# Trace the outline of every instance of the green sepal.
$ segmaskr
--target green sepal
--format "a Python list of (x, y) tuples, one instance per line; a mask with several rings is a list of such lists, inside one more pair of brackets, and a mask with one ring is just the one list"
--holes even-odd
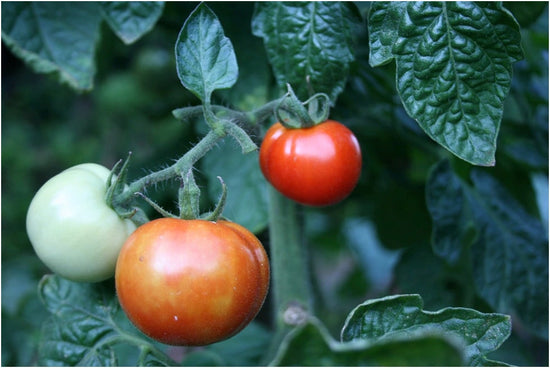
[(288, 91), (283, 97), (277, 105), (274, 110), (275, 115), (278, 121), (287, 128), (307, 128), (321, 123), (328, 119), (331, 102), (329, 96), (324, 93), (317, 93), (304, 102), (300, 101), (289, 84), (287, 84)]
[(113, 208), (121, 218), (131, 218), (137, 211), (136, 209), (132, 209), (128, 202), (121, 202), (117, 200), (124, 191), (129, 189), (126, 183), (127, 174), (129, 167), (129, 163), (133, 152), (129, 152), (125, 161), (120, 160), (114, 165), (107, 179), (107, 189), (105, 195), (105, 201), (109, 207)]
[(217, 177), (221, 183), (222, 187), (222, 193), (220, 198), (214, 210), (208, 214), (204, 218), (205, 220), (210, 221), (217, 221), (220, 219), (224, 209), (227, 197), (227, 187), (225, 183), (222, 178), (219, 176)]
[(164, 217), (169, 218), (178, 218), (178, 217), (168, 211), (164, 209), (159, 205), (155, 202), (140, 192), (139, 192), (135, 194), (141, 197), (159, 213)]

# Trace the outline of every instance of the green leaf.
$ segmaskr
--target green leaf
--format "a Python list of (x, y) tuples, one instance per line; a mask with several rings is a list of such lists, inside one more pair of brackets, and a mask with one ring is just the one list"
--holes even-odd
[(53, 315), (43, 326), (43, 332), (42, 343), (39, 350), (39, 363), (47, 366), (60, 365), (110, 366), (117, 364), (111, 347), (101, 342), (115, 334), (114, 327), (110, 320), (117, 310), (117, 305), (107, 290), (96, 291), (91, 284), (79, 284), (67, 281), (57, 276), (45, 276), (39, 286), (39, 294), (46, 307)]
[(212, 92), (217, 89), (229, 88), (234, 85), (238, 77), (238, 68), (235, 54), (231, 42), (224, 34), (223, 29), (217, 17), (207, 5), (201, 3), (190, 15), (185, 22), (178, 36), (175, 48), (177, 71), (181, 83), (203, 101), (209, 100)]
[[(545, 15), (541, 17), (528, 29), (522, 29), (522, 44), (525, 54), (525, 60), (514, 65), (514, 77), (510, 93), (510, 98), (506, 100), (502, 129), (499, 135), (499, 149), (519, 163), (528, 165), (548, 172), (548, 78), (548, 14), (546, 9)], [(521, 4), (522, 8), (530, 9), (532, 2), (528, 6)]]
[[(96, 348), (94, 345), (95, 340), (90, 344), (86, 344), (79, 339), (81, 333), (85, 330), (90, 329), (92, 334), (105, 332), (100, 330), (94, 330), (94, 326), (85, 325), (79, 326), (84, 320), (71, 321), (76, 330), (65, 328), (53, 319), (48, 319), (43, 326), (43, 332), (41, 345), (39, 351), (39, 364), (46, 366), (117, 366), (117, 361), (114, 352), (110, 346), (102, 344)], [(72, 335), (77, 333), (77, 336)]]
[[(472, 186), (459, 179), (453, 172), (448, 161), (442, 161), (433, 168), (427, 183), (427, 200), (428, 208), (432, 216), (434, 232), (434, 248), (438, 254), (452, 261), (455, 254), (470, 249), (472, 270), (477, 292), (497, 311), (516, 315), (532, 330), (541, 337), (548, 338), (548, 237), (540, 221), (527, 213), (513, 197), (490, 176), (479, 168), (471, 172)], [(465, 237), (469, 240), (464, 242), (464, 224), (477, 233), (477, 237)]]
[(422, 299), (419, 295), (397, 295), (378, 299), (370, 300), (356, 307), (348, 316), (342, 331), (342, 341), (393, 339), (392, 338), (405, 336), (422, 331), (428, 331), (441, 336), (450, 336), (463, 340), (466, 363), (472, 366), (482, 366), (495, 363), (488, 360), (485, 355), (495, 350), (508, 338), (511, 332), (511, 320), (509, 316), (498, 314), (488, 314), (465, 308), (447, 308), (434, 312), (424, 311)]
[(9, 48), (36, 72), (41, 73), (48, 73), (55, 72), (62, 82), (66, 83), (78, 91), (92, 90), (95, 69), (94, 60), (95, 47), (99, 37), (99, 27), (101, 20), (98, 4), (93, 2), (4, 2), (2, 6), (2, 39)]
[(476, 165), (492, 166), (495, 161), (496, 142), (502, 116), (503, 102), (509, 92), (512, 76), (512, 63), (521, 59), (523, 55), (520, 44), (519, 26), (511, 15), (500, 3), (452, 2), (377, 2), (371, 7), (369, 15), (369, 28), (372, 66), (377, 66), (395, 59), (397, 72), (397, 88), (407, 113), (416, 120), (425, 132), (438, 143), (462, 159)]
[(222, 191), (216, 176), (221, 176), (228, 188), (228, 194), (223, 215), (256, 233), (264, 229), (267, 225), (268, 218), (267, 209), (267, 196), (265, 180), (259, 168), (258, 154), (253, 153), (244, 155), (232, 141), (225, 139), (206, 156), (202, 160), (202, 169), (208, 176), (210, 183), (207, 188), (211, 201), (216, 202)]
[(100, 2), (103, 17), (119, 38), (126, 44), (131, 44), (137, 40), (152, 29), (162, 14), (164, 7), (164, 2), (160, 1), (130, 1), (128, 2), (115, 1), (111, 2)]
[(444, 164), (433, 169), (429, 177), (426, 187), (426, 203), (433, 221), (432, 232), (432, 241), (434, 252), (452, 264), (456, 264), (460, 258), (464, 250), (469, 248), (473, 243), (477, 236), (477, 229), (471, 207), (469, 206), (464, 192), (463, 185), (459, 178)]
[(347, 79), (350, 64), (354, 59), (354, 49), (353, 40), (355, 29), (362, 24), (362, 19), (355, 5), (349, 2), (257, 2), (252, 22), (253, 34), (262, 38), (279, 87), (286, 90), (286, 84), (290, 83), (299, 98), (303, 100), (309, 97), (306, 80), (309, 75), (311, 86), (315, 92), (327, 93), (333, 102), (343, 89)]
[(90, 91), (93, 87), (93, 80), (96, 70), (94, 59), (96, 47), (99, 40), (99, 31), (102, 18), (106, 20), (110, 26), (125, 43), (132, 43), (151, 29), (162, 13), (163, 2), (7, 2), (2, 4), (2, 39), (8, 47), (37, 73), (55, 73), (61, 81), (78, 91)]
[(481, 236), (471, 249), (473, 261), (475, 283), (481, 296), (495, 309), (519, 315), (520, 319), (539, 336), (548, 339), (548, 237), (540, 221), (529, 214), (490, 176), (485, 172), (477, 170), (472, 172), (472, 178), (476, 191), (469, 193), (469, 200), (474, 209)]
[(418, 331), (382, 340), (358, 340), (350, 342), (341, 343), (334, 340), (323, 325), (318, 321), (313, 319), (304, 325), (296, 328), (287, 335), (281, 345), (277, 355), (271, 365), (288, 366), (460, 366), (463, 362), (462, 356), (456, 340), (436, 335), (428, 331)]
[(399, 24), (407, 6), (407, 2), (395, 2), (391, 4), (387, 2), (378, 2), (373, 2), (369, 10), (368, 20), (369, 42), (369, 62), (371, 66), (376, 67), (390, 62), (394, 57), (392, 52), (392, 48), (399, 36)]
[[(156, 351), (150, 342), (132, 326), (122, 312), (119, 305), (112, 286), (107, 283), (93, 284), (72, 282), (55, 275), (46, 275), (39, 284), (39, 295), (43, 303), (52, 315), (43, 325), (41, 344), (39, 348), (39, 365), (52, 366), (108, 366), (117, 365), (118, 359), (113, 345), (125, 342), (136, 345), (145, 352), (140, 357), (140, 362), (150, 360)], [(169, 360), (165, 358), (164, 363)]]

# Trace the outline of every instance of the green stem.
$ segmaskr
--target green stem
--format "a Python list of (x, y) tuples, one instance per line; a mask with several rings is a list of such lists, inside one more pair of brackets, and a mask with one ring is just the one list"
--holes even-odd
[(280, 98), (269, 102), (259, 108), (247, 113), (246, 115), (248, 121), (252, 122), (253, 125), (261, 124), (265, 121), (273, 116), (275, 110), (281, 103), (286, 97), (286, 95)]
[[(197, 106), (194, 106), (179, 108), (172, 111), (172, 114), (179, 120), (186, 122), (190, 120), (195, 119), (203, 115), (203, 108), (202, 104)], [(247, 118), (246, 117), (245, 113), (233, 110), (227, 107), (219, 105), (211, 105), (211, 108), (215, 114), (219, 114), (233, 117), (240, 121)]]
[(249, 135), (241, 128), (237, 125), (228, 121), (224, 121), (226, 122), (222, 122), (225, 132), (230, 135), (238, 142), (242, 149), (243, 154), (249, 153), (254, 151), (258, 149), (257, 145), (253, 142)]
[[(268, 119), (272, 115), (275, 108), (280, 105), (284, 97), (270, 102), (259, 108), (248, 113), (239, 112), (217, 105), (211, 106), (209, 99), (200, 106), (188, 107), (174, 110), (173, 115), (177, 118), (185, 121), (203, 115), (211, 129), (202, 140), (171, 166), (150, 174), (135, 181), (122, 193), (116, 195), (112, 202), (115, 208), (124, 208), (128, 207), (134, 196), (148, 186), (179, 176), (185, 175), (201, 157), (214, 147), (217, 142), (228, 134), (237, 140), (245, 153), (253, 151), (258, 148), (244, 130), (237, 125), (246, 124), (254, 125), (259, 124)], [(215, 113), (225, 115), (224, 119), (217, 118)]]
[(224, 137), (225, 134), (211, 130), (207, 135), (202, 138), (200, 142), (196, 144), (193, 148), (188, 151), (175, 163), (171, 166), (150, 174), (135, 181), (129, 185), (128, 189), (119, 195), (113, 202), (120, 204), (124, 204), (132, 200), (137, 192), (141, 192), (145, 187), (179, 176), (181, 176), (191, 170), (194, 164), (209, 151), (213, 148), (220, 139)]
[[(219, 105), (209, 105), (214, 114), (220, 117), (231, 121), (239, 126), (247, 126), (254, 127), (262, 124), (274, 115), (275, 110), (287, 96), (285, 96), (269, 102), (258, 108), (248, 112), (237, 111), (227, 107)], [(186, 107), (173, 110), (172, 114), (179, 120), (186, 122), (204, 115), (203, 114), (203, 105)]]
[[(139, 348), (141, 352), (138, 360), (144, 360), (149, 353), (161, 362), (167, 366), (175, 366), (179, 364), (173, 360), (165, 353), (157, 348), (146, 340), (126, 332), (120, 328), (112, 321), (114, 329), (118, 334), (100, 341), (102, 346), (111, 346), (119, 343), (132, 344)], [(138, 361), (138, 363), (144, 363), (139, 361)]]
[(268, 362), (274, 357), (282, 340), (295, 326), (305, 322), (308, 316), (313, 314), (313, 298), (310, 280), (309, 269), (307, 254), (303, 238), (303, 228), (298, 213), (297, 204), (283, 196), (270, 186), (269, 191), (269, 215), (270, 247), (271, 251), (270, 258), (272, 273), (272, 278), (274, 305), (274, 316), (276, 333), (267, 356)]

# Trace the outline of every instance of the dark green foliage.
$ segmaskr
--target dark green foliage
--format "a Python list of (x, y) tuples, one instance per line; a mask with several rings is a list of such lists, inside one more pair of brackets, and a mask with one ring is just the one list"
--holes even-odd
[[(338, 2), (201, 3), (175, 2), (90, 2), (66, 3), (2, 2), (2, 365), (139, 365), (246, 366), (271, 364), (311, 366), (382, 365), (548, 365), (548, 8), (546, 3)], [(35, 191), (55, 173), (81, 162), (96, 162), (109, 167), (132, 151), (130, 180), (171, 164), (203, 136), (208, 126), (198, 114), (182, 123), (171, 112), (211, 99), (212, 105), (251, 111), (285, 94), (289, 82), (303, 101), (314, 91), (329, 94), (333, 104), (330, 116), (353, 129), (363, 151), (363, 172), (357, 188), (344, 202), (325, 208), (299, 208), (316, 292), (316, 316), (293, 328), (274, 349), (271, 296), (256, 322), (232, 339), (204, 348), (175, 348), (154, 343), (136, 331), (120, 310), (111, 282), (79, 285), (50, 275), (35, 255), (25, 233), (25, 212)], [(224, 215), (254, 231), (270, 250), (267, 185), (259, 170), (256, 151), (245, 155), (233, 138), (227, 137), (197, 163), (194, 172), (201, 193), (200, 210), (211, 211), (222, 191), (217, 176), (222, 176), (229, 192)], [(173, 181), (149, 188), (147, 194), (164, 208), (173, 212), (180, 183)], [(268, 123), (257, 126), (239, 125), (259, 145)], [(144, 205), (150, 218), (159, 216)]]

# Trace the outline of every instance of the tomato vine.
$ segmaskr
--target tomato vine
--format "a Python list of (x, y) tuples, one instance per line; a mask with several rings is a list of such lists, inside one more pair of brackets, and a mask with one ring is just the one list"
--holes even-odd
[[(86, 96), (107, 118), (91, 119), (79, 109), (78, 122), (95, 121), (100, 137), (87, 142), (101, 152), (95, 161), (111, 162), (129, 150), (113, 143), (128, 135), (128, 145), (137, 148), (110, 170), (101, 166), (100, 181), (94, 181), (94, 206), (85, 206), (86, 182), (63, 186), (65, 211), (29, 209), (28, 233), (32, 243), (46, 243), (50, 256), (74, 271), (90, 271), (94, 264), (108, 265), (109, 271), (93, 278), (68, 273), (47, 260), (43, 263), (59, 276), (45, 276), (39, 284), (39, 297), (46, 309), (36, 349), (39, 365), (118, 365), (193, 365), (444, 365), (501, 365), (498, 349), (513, 334), (504, 351), (518, 341), (535, 346), (547, 338), (548, 285), (547, 236), (544, 187), (547, 182), (546, 122), (547, 96), (538, 94), (546, 65), (539, 65), (548, 51), (527, 28), (542, 10), (529, 11), (498, 3), (389, 3), (271, 2), (237, 6), (249, 11), (252, 29), (242, 33), (240, 21), (230, 21), (234, 4), (172, 4), (167, 7), (171, 15), (189, 14), (177, 34), (173, 56), (165, 57), (163, 68), (156, 69), (166, 47), (156, 38), (145, 41), (159, 52), (136, 55), (133, 73), (112, 81), (101, 68), (100, 98)], [(114, 32), (110, 37), (129, 44), (149, 32), (164, 9), (164, 3), (61, 3), (58, 10), (47, 3), (3, 3), (2, 39), (9, 50), (39, 72), (52, 71), (78, 91), (90, 90), (95, 46), (108, 47), (96, 38), (102, 21)], [(170, 127), (153, 126), (154, 165), (165, 165), (136, 178), (134, 172), (147, 164), (137, 163), (150, 125), (140, 109), (146, 100), (163, 102), (153, 108), (154, 120), (172, 109)], [(265, 256), (260, 277), (254, 277), (255, 264), (213, 257), (246, 244), (264, 255), (262, 241), (268, 249), (271, 283), (265, 309), (261, 304), (266, 297)], [(288, 135), (303, 136), (322, 131), (326, 143), (331, 129), (346, 125), (345, 132), (333, 140), (354, 147), (331, 163), (325, 154), (338, 151), (338, 145), (290, 145)], [(2, 304), (9, 329), (16, 331), (27, 311), (18, 311), (24, 297)], [(141, 253), (110, 253), (109, 262), (95, 255), (106, 255), (105, 246), (119, 247), (125, 238), (133, 249), (142, 244)], [(36, 288), (17, 273), (5, 281), (13, 289)], [(74, 138), (66, 164), (87, 157)], [(110, 281), (115, 256), (129, 267)], [(27, 16), (33, 13), (39, 21), (32, 32), (19, 32), (20, 25), (33, 20)], [(51, 158), (29, 144), (27, 151), (36, 153), (35, 166)], [(29, 125), (22, 118), (7, 126), (9, 132), (22, 130)], [(14, 193), (24, 181), (8, 178), (7, 193)], [(172, 224), (174, 232), (150, 230), (160, 222)], [(234, 305), (245, 306), (224, 312), (221, 320), (211, 311)], [(54, 134), (57, 143), (72, 141), (73, 133)], [(162, 344), (210, 345), (201, 349), (168, 347)], [(154, 299), (168, 313), (146, 311)], [(65, 34), (75, 20), (86, 32)], [(17, 263), (2, 263), (7, 275), (18, 270)], [(6, 139), (6, 145), (19, 152), (19, 139)], [(55, 45), (75, 45), (75, 49), (59, 54)], [(42, 41), (51, 46), (52, 56), (40, 53)], [(32, 254), (37, 275), (46, 270)], [(167, 92), (171, 77), (180, 93)], [(342, 323), (346, 319), (338, 341), (332, 336)], [(5, 161), (24, 162), (20, 155), (11, 155)], [(212, 282), (222, 273), (231, 283)], [(25, 34), (41, 35), (37, 40), (20, 39)], [(245, 345), (245, 354), (226, 354)], [(256, 251), (239, 251), (241, 261)], [(222, 332), (220, 326), (229, 321), (238, 321)], [(219, 18), (212, 9), (222, 9), (226, 16)], [(495, 155), (498, 132), (502, 148)], [(68, 212), (83, 223), (69, 222)], [(231, 219), (249, 227), (243, 231)], [(152, 34), (164, 41), (167, 33)], [(511, 88), (510, 104), (503, 105)], [(166, 164), (166, 153), (176, 159)], [(118, 232), (108, 222), (123, 226)], [(51, 241), (63, 232), (63, 241)], [(169, 31), (176, 34), (171, 17)], [(12, 355), (2, 362), (18, 361)], [(128, 19), (140, 20), (131, 27)]]

